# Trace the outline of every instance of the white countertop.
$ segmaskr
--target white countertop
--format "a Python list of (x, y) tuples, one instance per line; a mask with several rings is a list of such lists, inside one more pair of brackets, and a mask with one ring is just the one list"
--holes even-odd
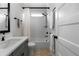
[(19, 41), (14, 44), (10, 47), (5, 49), (1, 49), (0, 47), (0, 56), (6, 56), (10, 55), (13, 51), (25, 41), (29, 38), (26, 37), (10, 37), (12, 38), (8, 38), (8, 40), (15, 39), (21, 39)]

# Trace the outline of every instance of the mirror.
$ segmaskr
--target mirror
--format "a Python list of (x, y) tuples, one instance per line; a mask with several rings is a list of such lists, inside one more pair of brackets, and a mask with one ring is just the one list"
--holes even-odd
[(0, 33), (3, 33), (10, 32), (10, 3), (0, 3)]

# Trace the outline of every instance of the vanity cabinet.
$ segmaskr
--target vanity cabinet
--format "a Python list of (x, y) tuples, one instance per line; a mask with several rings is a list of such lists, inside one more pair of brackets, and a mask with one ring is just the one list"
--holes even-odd
[(9, 55), (11, 56), (28, 56), (28, 40), (25, 41), (18, 47)]

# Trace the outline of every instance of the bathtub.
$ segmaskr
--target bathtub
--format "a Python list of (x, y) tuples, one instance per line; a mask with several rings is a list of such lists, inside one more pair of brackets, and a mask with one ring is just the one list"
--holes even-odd
[(31, 41), (34, 42), (36, 44), (35, 47), (35, 49), (39, 49), (50, 48), (50, 42), (45, 40), (41, 41)]

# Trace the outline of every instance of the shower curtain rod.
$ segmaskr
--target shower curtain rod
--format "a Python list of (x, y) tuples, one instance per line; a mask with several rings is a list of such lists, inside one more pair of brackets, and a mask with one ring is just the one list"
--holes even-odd
[(50, 9), (50, 7), (22, 7), (23, 9), (27, 8), (32, 9)]

